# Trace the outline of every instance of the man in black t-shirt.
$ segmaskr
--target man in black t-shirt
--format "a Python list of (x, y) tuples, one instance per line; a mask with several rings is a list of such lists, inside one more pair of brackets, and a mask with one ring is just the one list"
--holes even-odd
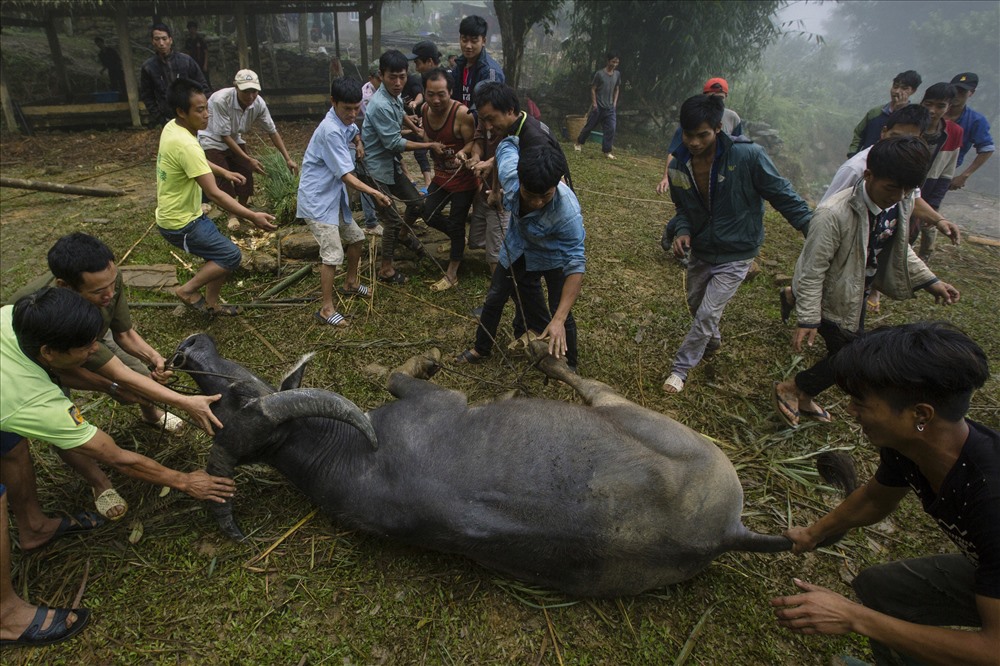
[[(854, 527), (875, 524), (888, 516), (912, 487), (923, 507), (962, 552), (881, 564), (862, 571), (851, 583), (862, 604), (855, 603), (830, 590), (795, 579), (799, 594), (771, 599), (780, 625), (799, 633), (845, 634), (853, 632), (868, 636), (878, 664), (918, 663), (995, 664), (1000, 651), (1000, 433), (965, 418), (972, 393), (990, 377), (986, 354), (964, 334), (946, 324), (925, 322), (875, 330), (852, 343), (847, 352), (831, 359), (837, 383), (852, 397), (849, 410), (873, 444), (880, 447), (880, 463), (874, 477), (812, 526), (787, 530), (795, 554), (811, 550), (828, 538)], [(979, 631), (956, 630), (952, 627), (980, 627)]]

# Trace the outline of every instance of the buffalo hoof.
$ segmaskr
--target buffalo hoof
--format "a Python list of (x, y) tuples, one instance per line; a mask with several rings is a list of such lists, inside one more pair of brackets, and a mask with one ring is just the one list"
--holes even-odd
[(529, 357), (532, 361), (541, 371), (549, 377), (555, 379), (565, 382), (569, 376), (574, 372), (567, 364), (565, 358), (557, 359), (548, 353), (548, 341), (535, 339), (528, 343), (527, 348), (527, 352)]
[(437, 348), (433, 348), (424, 354), (416, 355), (410, 358), (401, 365), (393, 369), (391, 373), (399, 373), (419, 379), (429, 380), (441, 367), (441, 351)]

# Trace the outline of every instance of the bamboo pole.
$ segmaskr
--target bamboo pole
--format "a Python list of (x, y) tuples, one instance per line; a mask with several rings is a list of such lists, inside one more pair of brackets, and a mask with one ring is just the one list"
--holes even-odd
[(122, 190), (114, 190), (56, 183), (4, 177), (0, 177), (0, 187), (8, 187), (19, 189), (53, 192), (65, 194), (101, 197), (113, 197), (122, 196), (127, 193)]

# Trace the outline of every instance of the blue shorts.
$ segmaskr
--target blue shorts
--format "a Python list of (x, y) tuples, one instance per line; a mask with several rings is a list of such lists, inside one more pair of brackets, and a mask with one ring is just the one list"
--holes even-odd
[(202, 215), (179, 230), (170, 230), (158, 227), (160, 233), (170, 244), (207, 261), (213, 261), (225, 269), (232, 271), (240, 266), (241, 258), (241, 252), (237, 246), (220, 232), (213, 221), (206, 215)]
[(24, 437), (20, 434), (4, 431), (0, 431), (0, 455), (5, 455), (11, 451)]

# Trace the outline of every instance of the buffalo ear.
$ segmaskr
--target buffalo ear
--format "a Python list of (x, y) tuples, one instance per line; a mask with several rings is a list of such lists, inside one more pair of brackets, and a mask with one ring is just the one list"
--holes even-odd
[(289, 371), (284, 377), (280, 385), (279, 391), (299, 388), (307, 365), (314, 355), (314, 353), (310, 353), (303, 356)]

